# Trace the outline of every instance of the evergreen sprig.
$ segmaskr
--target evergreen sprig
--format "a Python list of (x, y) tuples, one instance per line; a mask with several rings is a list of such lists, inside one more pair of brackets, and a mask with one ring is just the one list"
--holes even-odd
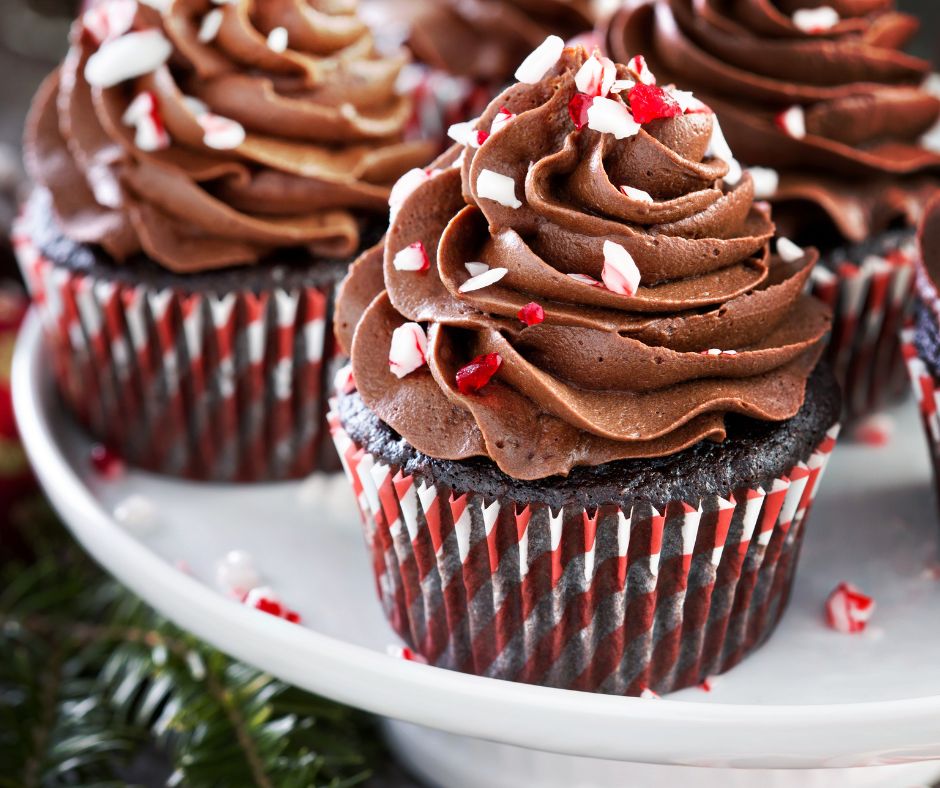
[[(132, 755), (148, 745), (160, 749), (172, 767), (171, 785), (218, 788), (252, 786), (263, 788), (347, 788), (364, 783), (384, 757), (372, 718), (297, 689), (231, 659), (176, 628), (98, 569), (54, 521), (32, 519), (24, 536), (31, 558), (0, 555), (0, 765), (0, 788), (125, 785), (121, 776)], [(0, 531), (0, 548), (15, 542)]]

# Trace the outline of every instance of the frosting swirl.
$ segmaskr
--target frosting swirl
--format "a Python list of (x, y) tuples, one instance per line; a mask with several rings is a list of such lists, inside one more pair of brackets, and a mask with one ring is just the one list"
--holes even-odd
[[(454, 147), (400, 206), (384, 246), (367, 253), (353, 267), (341, 293), (337, 311), (337, 334), (352, 356), (355, 382), (366, 405), (418, 450), (439, 459), (489, 458), (512, 478), (536, 479), (618, 459), (671, 455), (704, 439), (723, 441), (725, 415), (733, 412), (764, 420), (790, 419), (802, 406), (806, 380), (818, 360), (831, 319), (825, 307), (802, 292), (816, 258), (815, 253), (788, 254), (789, 263), (770, 253), (774, 228), (766, 205), (753, 202), (753, 182), (746, 174), (734, 189), (724, 183), (730, 164), (710, 153), (715, 125), (711, 112), (694, 111), (649, 121), (624, 138), (592, 128), (604, 123), (594, 106), (629, 115), (620, 93), (593, 100), (590, 123), (576, 130), (580, 102), (576, 79), (589, 55), (579, 48), (568, 49), (540, 82), (512, 86), (492, 103), (474, 127), (492, 131), (480, 147)], [(389, 369), (393, 332), (409, 320), (427, 326), (427, 363), (399, 380)], [(497, 354), (499, 367), (489, 384), (469, 394), (456, 378), (473, 358)], [(635, 264), (641, 282), (631, 295), (609, 268), (625, 255)], [(429, 269), (403, 271), (401, 250), (426, 249)], [(532, 302), (541, 307), (545, 320), (529, 326), (518, 315)], [(506, 177), (516, 196), (492, 190), (493, 175)], [(483, 270), (494, 283), (475, 290), (470, 274)], [(625, 66), (616, 66), (617, 81), (637, 78)], [(634, 113), (641, 97), (629, 92)]]
[(804, 224), (808, 206), (846, 241), (858, 242), (899, 222), (914, 226), (930, 193), (940, 185), (940, 153), (927, 149), (919, 140), (940, 117), (940, 101), (921, 87), (931, 65), (900, 51), (917, 29), (916, 18), (894, 11), (894, 0), (832, 0), (821, 10), (799, 0), (631, 0), (607, 22), (604, 36), (613, 58), (640, 47), (661, 78), (681, 80), (718, 113), (734, 151), (748, 164), (769, 166), (779, 171), (779, 185), (770, 197), (779, 208), (777, 215)]
[(344, 258), (357, 252), (364, 223), (386, 211), (390, 186), (405, 171), (426, 161), (434, 149), (427, 144), (401, 142), (410, 102), (396, 94), (394, 84), (407, 56), (378, 57), (368, 30), (355, 13), (354, 0), (324, 3), (307, 0), (241, 0), (223, 5), (206, 0), (170, 0), (163, 12), (131, 0), (113, 0), (87, 12), (74, 26), (70, 51), (60, 68), (48, 78), (35, 99), (26, 131), (26, 161), (32, 177), (50, 192), (63, 232), (75, 241), (99, 245), (119, 262), (142, 252), (166, 268), (183, 273), (255, 263), (284, 248), (307, 248), (315, 257)]
[(419, 61), (451, 74), (501, 86), (508, 81), (523, 58), (551, 33), (566, 39), (590, 29), (594, 21), (591, 0), (364, 0), (364, 6), (369, 12), (377, 29), (396, 29)]

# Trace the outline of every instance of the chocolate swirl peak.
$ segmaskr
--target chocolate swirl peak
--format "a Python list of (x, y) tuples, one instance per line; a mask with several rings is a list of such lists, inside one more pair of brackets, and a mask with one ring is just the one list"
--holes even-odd
[(345, 257), (357, 251), (363, 222), (384, 215), (391, 183), (431, 154), (427, 144), (402, 142), (402, 132), (411, 110), (409, 102), (395, 93), (394, 84), (406, 56), (379, 57), (352, 0), (242, 0), (220, 3), (209, 0), (170, 0), (162, 11), (134, 0), (111, 0), (89, 11), (74, 25), (71, 48), (62, 66), (45, 82), (35, 100), (26, 133), (27, 164), (34, 179), (51, 193), (63, 231), (75, 241), (99, 245), (119, 262), (142, 252), (171, 271), (188, 272), (254, 263), (286, 248), (307, 248), (314, 256)]
[(716, 111), (736, 152), (743, 162), (775, 168), (780, 183), (766, 195), (793, 216), (813, 214), (846, 240), (857, 243), (897, 222), (914, 225), (929, 194), (940, 185), (940, 152), (930, 150), (919, 140), (940, 117), (940, 101), (922, 88), (931, 64), (900, 51), (919, 26), (914, 18), (894, 11), (894, 0), (835, 0), (822, 6), (805, 0), (631, 0), (607, 22), (604, 37), (613, 58), (640, 46), (660, 78), (681, 80)]
[[(366, 254), (354, 266), (340, 298), (336, 323), (341, 342), (352, 351), (354, 378), (365, 404), (417, 449), (441, 460), (487, 457), (515, 479), (540, 478), (618, 459), (671, 455), (704, 439), (723, 441), (725, 415), (733, 412), (764, 420), (786, 420), (801, 408), (807, 377), (817, 362), (831, 318), (823, 305), (802, 293), (816, 255), (784, 245), (786, 260), (770, 253), (774, 228), (766, 205), (753, 202), (753, 181), (745, 173), (733, 188), (727, 182), (729, 163), (710, 152), (722, 146), (714, 115), (688, 94), (637, 81), (651, 78), (639, 58), (630, 70), (575, 47), (553, 57), (549, 41), (523, 71), (533, 83), (513, 85), (498, 97), (467, 134), (468, 144), (451, 149), (400, 204), (385, 246)], [(536, 81), (532, 69), (547, 72)]]

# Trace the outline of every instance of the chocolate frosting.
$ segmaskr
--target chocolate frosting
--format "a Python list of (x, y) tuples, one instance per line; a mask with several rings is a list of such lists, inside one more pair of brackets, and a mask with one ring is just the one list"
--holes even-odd
[[(494, 100), (475, 126), (488, 130), (501, 107), (516, 115), (477, 148), (453, 148), (399, 208), (384, 247), (366, 253), (353, 267), (339, 299), (336, 327), (341, 344), (352, 352), (354, 379), (367, 406), (419, 451), (443, 460), (487, 456), (514, 479), (536, 479), (618, 459), (669, 456), (705, 439), (723, 441), (729, 412), (769, 421), (790, 419), (802, 406), (807, 378), (818, 360), (831, 317), (825, 307), (803, 292), (817, 254), (786, 262), (770, 253), (774, 228), (766, 204), (755, 204), (750, 176), (731, 189), (724, 182), (729, 163), (707, 154), (715, 116), (707, 112), (650, 121), (634, 136), (620, 140), (587, 127), (576, 130), (567, 109), (576, 91), (574, 76), (588, 55), (580, 48), (568, 50), (540, 83), (514, 85)], [(428, 326), (428, 364), (399, 380), (388, 369), (391, 332), (409, 320)], [(603, 279), (604, 241), (616, 242), (629, 252), (642, 276), (633, 297), (579, 281), (568, 274)], [(462, 394), (455, 382), (457, 371), (480, 354), (498, 353), (502, 362), (495, 377), (476, 394)], [(479, 177), (485, 169), (512, 177), (521, 206), (511, 209), (478, 193)], [(470, 292), (460, 292), (470, 261), (508, 269), (499, 283)], [(398, 270), (393, 263), (398, 252), (420, 240), (429, 255), (431, 268), (424, 272)], [(545, 322), (528, 327), (516, 317), (521, 308), (534, 300), (544, 308)], [(648, 191), (653, 202), (626, 196), (623, 185)], [(708, 356), (709, 349), (737, 352)], [(619, 65), (619, 78), (631, 76)]]
[[(32, 177), (52, 194), (56, 214), (68, 238), (100, 246), (118, 262), (142, 252), (166, 268), (183, 273), (256, 263), (285, 248), (307, 248), (314, 257), (347, 258), (360, 249), (360, 232), (368, 217), (385, 213), (390, 186), (403, 173), (428, 159), (433, 149), (425, 143), (402, 143), (403, 128), (411, 112), (410, 101), (397, 95), (393, 84), (407, 56), (379, 57), (352, 0), (324, 4), (302, 0), (241, 0), (223, 5), (206, 0), (172, 0), (162, 13), (140, 2), (136, 8), (131, 31), (160, 31), (173, 47), (169, 61), (144, 75), (107, 88), (86, 77), (89, 59), (105, 48), (84, 16), (73, 28), (71, 49), (61, 67), (48, 78), (36, 96), (26, 130), (26, 162)], [(136, 143), (135, 129), (124, 121), (125, 111), (145, 92), (154, 99), (158, 118), (168, 136), (168, 145), (145, 150)], [(230, 127), (238, 123), (245, 132), (241, 142), (211, 142), (206, 124), (220, 119)], [(269, 43), (269, 36), (286, 39), (286, 47)]]
[[(779, 186), (771, 199), (784, 213), (786, 230), (807, 238), (824, 226), (844, 241), (859, 242), (894, 225), (915, 225), (930, 194), (940, 185), (940, 153), (928, 149), (919, 141), (940, 117), (940, 101), (922, 88), (931, 64), (900, 51), (919, 27), (914, 17), (894, 11), (894, 0), (841, 0), (824, 3), (840, 15), (832, 29), (807, 32), (795, 24), (792, 13), (821, 5), (793, 0), (630, 0), (605, 23), (602, 33), (612, 57), (618, 58), (629, 52), (641, 51), (662, 80), (679, 80), (716, 111), (735, 154), (747, 164), (773, 167), (780, 174)], [(797, 104), (805, 112), (806, 137), (788, 135), (775, 120), (780, 113)]]
[(363, 0), (377, 29), (399, 29), (417, 60), (451, 74), (501, 86), (507, 82), (526, 55), (552, 33), (566, 39), (592, 28), (593, 13), (591, 0)]
[(940, 195), (937, 195), (930, 203), (926, 210), (918, 233), (923, 265), (932, 286), (933, 293), (927, 303), (933, 303), (936, 298), (936, 293), (940, 284)]

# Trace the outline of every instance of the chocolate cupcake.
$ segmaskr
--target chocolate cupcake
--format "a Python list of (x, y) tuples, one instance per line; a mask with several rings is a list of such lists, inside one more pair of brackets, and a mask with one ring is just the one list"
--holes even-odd
[(61, 67), (45, 81), (34, 101), (25, 135), (26, 165), (37, 185), (15, 233), (20, 262), (42, 317), (59, 387), (67, 403), (95, 437), (141, 468), (198, 479), (269, 480), (303, 476), (316, 468), (323, 442), (323, 395), (333, 348), (329, 332), (334, 287), (356, 255), (380, 238), (386, 224), (390, 186), (406, 171), (426, 162), (433, 152), (429, 144), (401, 142), (411, 103), (394, 92), (394, 82), (408, 56), (378, 57), (368, 30), (352, 11), (321, 12), (303, 3), (218, 4), (205, 0), (176, 0), (162, 13), (142, 3), (114, 0), (89, 9), (74, 25), (71, 48)]
[(631, 0), (604, 25), (604, 37), (612, 57), (641, 50), (662, 81), (680, 81), (716, 111), (730, 146), (745, 165), (753, 165), (758, 197), (772, 201), (779, 233), (800, 243), (820, 247), (823, 261), (812, 278), (816, 294), (836, 310), (829, 357), (844, 388), (848, 416), (861, 416), (879, 407), (905, 390), (902, 360), (896, 338), (911, 301), (915, 252), (914, 229), (928, 198), (940, 187), (940, 153), (921, 140), (940, 115), (940, 101), (923, 88), (931, 64), (901, 51), (918, 27), (916, 19), (895, 11), (893, 0), (838, 1), (818, 8), (802, 1)]
[(408, 67), (403, 75), (402, 88), (415, 98), (416, 112), (412, 128), (421, 138), (441, 140), (443, 146), (451, 143), (446, 137), (448, 126), (479, 114), (493, 97), (511, 80), (516, 69), (525, 57), (550, 34), (567, 40), (594, 27), (592, 0), (363, 0), (363, 12), (381, 42), (392, 48), (405, 44), (413, 54), (416, 62)]
[(785, 242), (772, 254), (774, 229), (766, 204), (755, 203), (751, 175), (728, 187), (729, 162), (719, 156), (714, 115), (690, 94), (639, 82), (639, 60), (629, 69), (579, 48), (552, 51), (550, 42), (528, 58), (517, 83), (496, 98), (468, 132), (468, 144), (451, 149), (399, 205), (386, 241), (354, 265), (338, 299), (336, 333), (352, 357), (352, 374), (331, 415), (335, 439), (360, 504), (382, 604), (397, 632), (432, 664), (498, 678), (610, 693), (675, 690), (727, 669), (767, 638), (786, 605), (807, 515), (836, 434), (841, 397), (830, 371), (818, 365), (832, 317), (827, 307), (803, 291), (818, 255)]

